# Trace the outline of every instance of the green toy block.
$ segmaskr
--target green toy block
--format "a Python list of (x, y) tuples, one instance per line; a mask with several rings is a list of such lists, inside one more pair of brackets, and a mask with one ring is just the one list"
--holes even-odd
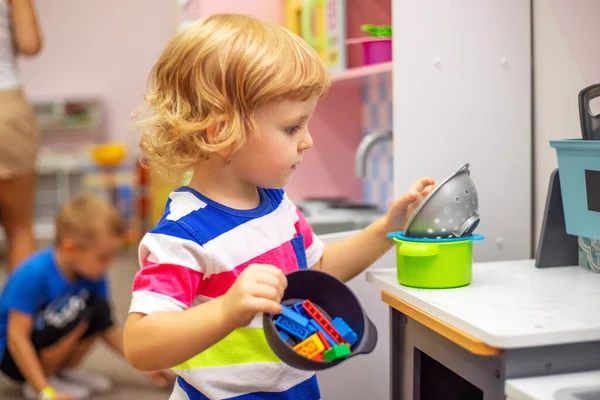
[(349, 347), (346, 343), (341, 343), (343, 344), (336, 345), (325, 351), (323, 355), (323, 360), (332, 361), (338, 359), (343, 358), (351, 354), (351, 351)]

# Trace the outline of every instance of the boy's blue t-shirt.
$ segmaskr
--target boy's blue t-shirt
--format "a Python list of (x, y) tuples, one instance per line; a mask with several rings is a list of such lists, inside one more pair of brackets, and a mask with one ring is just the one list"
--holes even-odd
[(72, 281), (67, 280), (58, 268), (53, 247), (49, 247), (34, 254), (29, 258), (8, 277), (0, 297), (0, 361), (5, 351), (7, 340), (7, 332), (8, 314), (10, 310), (15, 310), (35, 317), (37, 313), (46, 308), (49, 304), (60, 301), (74, 295), (89, 295), (94, 294), (108, 301), (108, 282), (106, 276), (95, 282), (82, 278)]

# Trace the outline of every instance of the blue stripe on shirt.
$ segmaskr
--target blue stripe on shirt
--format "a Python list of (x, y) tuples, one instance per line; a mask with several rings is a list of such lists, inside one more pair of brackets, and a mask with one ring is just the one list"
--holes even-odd
[(175, 223), (166, 219), (170, 212), (170, 206), (174, 200), (168, 199), (165, 209), (165, 213), (160, 222), (151, 232), (157, 234), (163, 234), (189, 240), (193, 240), (202, 245), (227, 232), (251, 220), (268, 214), (277, 209), (283, 200), (284, 193), (282, 189), (259, 189), (261, 203), (257, 208), (250, 210), (241, 210), (233, 209), (212, 201), (190, 187), (181, 187), (175, 192), (186, 192), (190, 193), (206, 204), (206, 207), (196, 210), (182, 217)]
[[(246, 394), (225, 399), (223, 400), (317, 400), (321, 399), (320, 392), (316, 376), (314, 374), (312, 377), (293, 387), (283, 392), (258, 392)], [(189, 384), (182, 378), (179, 377), (177, 379), (177, 383), (191, 400), (211, 400)]]

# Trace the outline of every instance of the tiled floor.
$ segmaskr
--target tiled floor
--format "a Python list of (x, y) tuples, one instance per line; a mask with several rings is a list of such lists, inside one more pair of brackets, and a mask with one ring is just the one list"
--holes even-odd
[[(115, 381), (115, 390), (108, 395), (94, 396), (93, 400), (165, 400), (169, 398), (170, 391), (155, 388), (149, 382), (144, 375), (130, 367), (127, 363), (100, 343), (93, 349), (83, 363), (84, 368), (105, 374)], [(125, 320), (130, 301), (132, 281), (138, 268), (133, 250), (129, 255), (124, 254), (117, 262), (110, 272), (112, 295), (115, 308), (116, 321), (122, 326)], [(0, 379), (0, 400), (17, 400), (22, 398), (20, 389), (3, 379)], [(5, 268), (0, 265), (0, 285), (3, 285)], [(5, 258), (0, 254), (0, 261)]]

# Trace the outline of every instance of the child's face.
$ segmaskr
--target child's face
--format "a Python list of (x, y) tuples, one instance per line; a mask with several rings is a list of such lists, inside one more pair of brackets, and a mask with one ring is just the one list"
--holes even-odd
[(118, 236), (106, 234), (108, 235), (98, 235), (97, 239), (92, 244), (82, 247), (75, 245), (72, 250), (68, 252), (68, 256), (70, 263), (78, 275), (93, 281), (97, 280), (104, 276), (113, 263), (114, 259), (117, 254), (122, 243), (121, 239)]
[(308, 129), (308, 123), (316, 106), (318, 99), (317, 95), (303, 101), (284, 100), (270, 103), (260, 107), (256, 111), (255, 115), (257, 127), (259, 132), (232, 156), (232, 165), (236, 172), (243, 180), (259, 187), (268, 188), (280, 188), (286, 185), (290, 175), (302, 161), (304, 151), (313, 146), (312, 138)]

